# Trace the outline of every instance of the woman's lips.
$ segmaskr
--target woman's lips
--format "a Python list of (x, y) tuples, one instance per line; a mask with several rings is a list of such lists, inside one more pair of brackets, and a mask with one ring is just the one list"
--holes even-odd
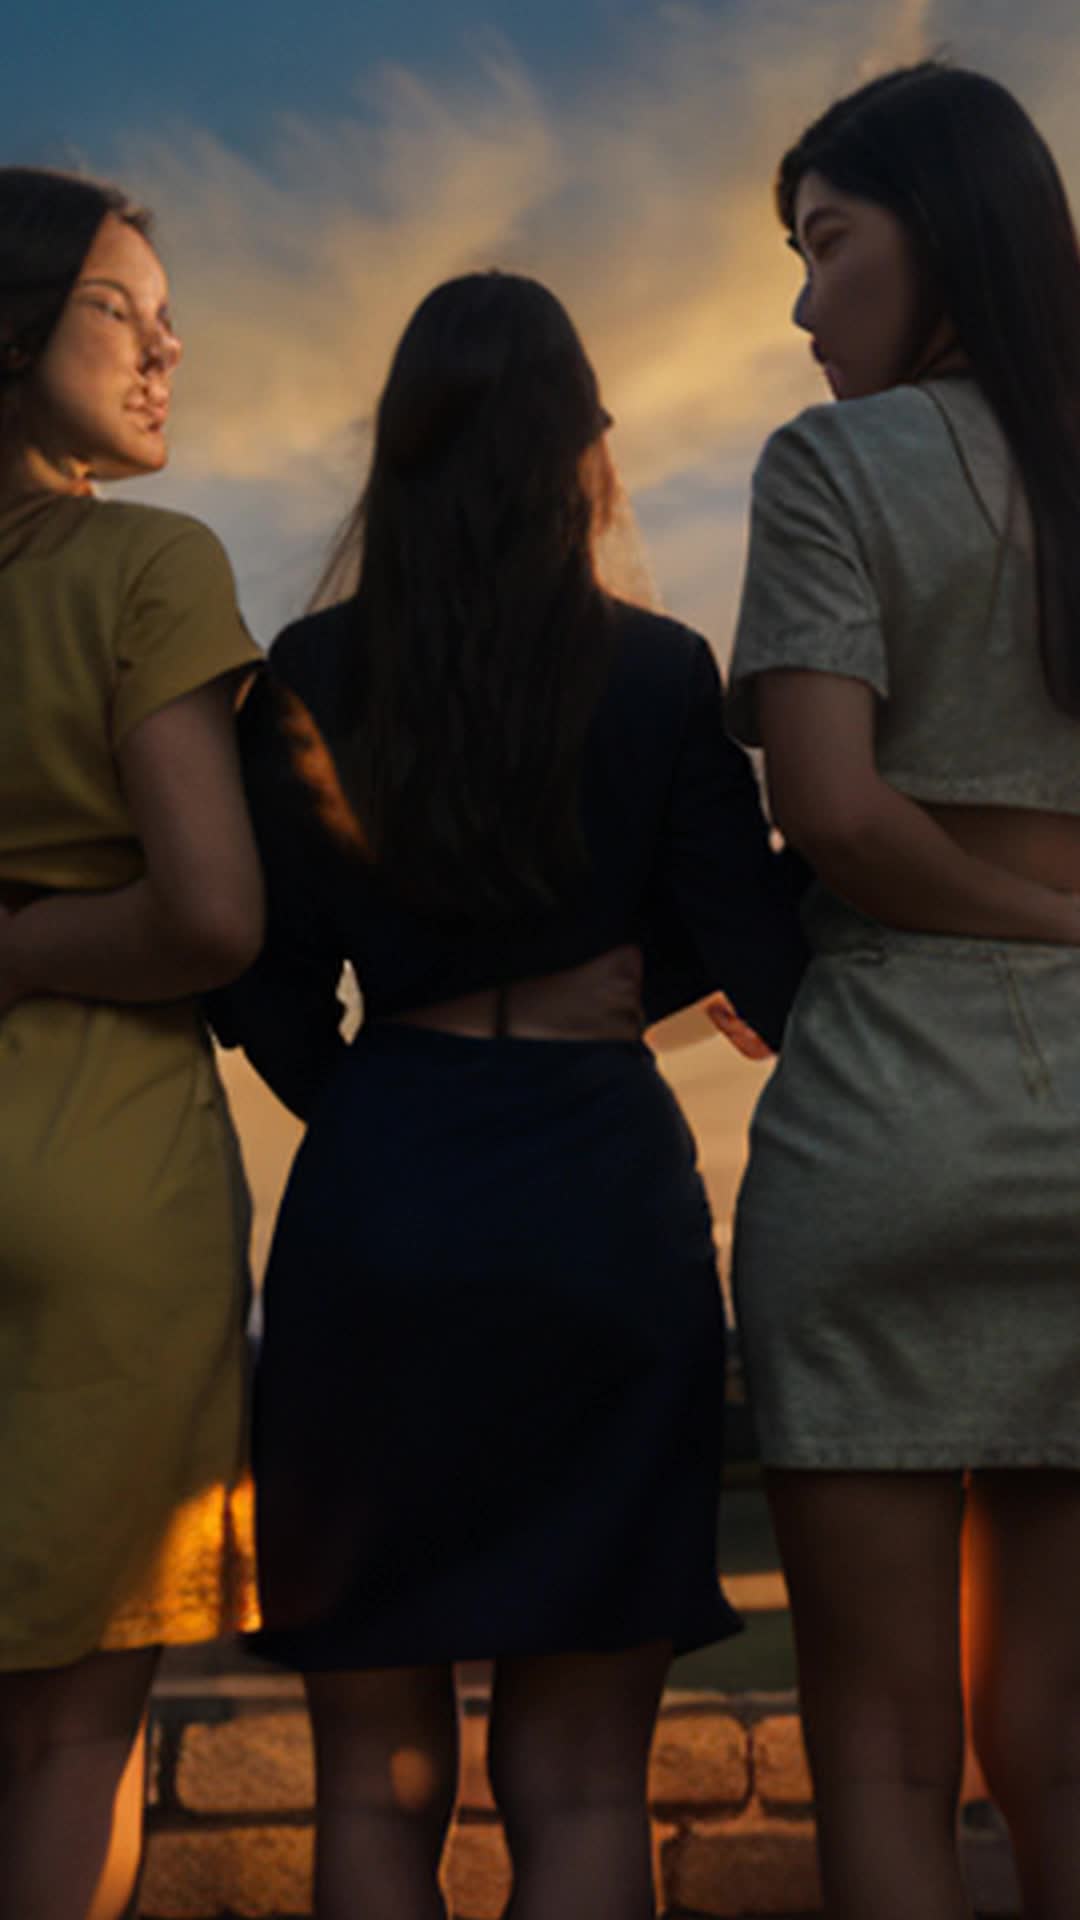
[(834, 395), (838, 394), (841, 382), (841, 377), (835, 363), (828, 359), (819, 342), (815, 339), (810, 340), (810, 352), (815, 362), (820, 368), (828, 384)]

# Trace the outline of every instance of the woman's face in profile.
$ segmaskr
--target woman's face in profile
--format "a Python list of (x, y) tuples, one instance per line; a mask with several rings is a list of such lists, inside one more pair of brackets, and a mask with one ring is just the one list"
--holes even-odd
[(794, 244), (805, 265), (806, 279), (793, 311), (794, 322), (812, 335), (812, 348), (836, 399), (856, 398), (886, 389), (909, 376), (925, 323), (925, 302), (910, 240), (901, 220), (883, 205), (836, 190), (825, 177), (811, 171), (801, 181), (796, 194)]
[(117, 216), (105, 216), (56, 327), (30, 379), (28, 428), (31, 437), (56, 465), (74, 460), (85, 464), (96, 478), (121, 478), (161, 468), (168, 458), (165, 436), (173, 376), (182, 351), (169, 316), (167, 279), (159, 258), (145, 238)]

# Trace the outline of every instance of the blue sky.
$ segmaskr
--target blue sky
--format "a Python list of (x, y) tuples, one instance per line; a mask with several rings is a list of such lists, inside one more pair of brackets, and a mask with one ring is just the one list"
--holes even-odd
[(476, 0), (447, 4), (437, 0), (324, 0), (299, 7), (294, 0), (185, 0), (184, 8), (160, 9), (107, 0), (93, 8), (36, 0), (4, 23), (4, 66), (27, 80), (5, 99), (4, 146), (29, 160), (58, 164), (77, 153), (96, 165), (109, 166), (131, 132), (194, 123), (254, 158), (266, 158), (274, 147), (273, 122), (282, 114), (344, 116), (356, 111), (381, 63), (397, 63), (430, 80), (466, 70), (493, 34), (515, 50), (537, 76), (559, 89), (582, 87), (658, 14), (653, 0), (525, 0), (495, 6)]
[(725, 657), (738, 590), (750, 468), (768, 429), (823, 392), (789, 317), (798, 274), (772, 217), (769, 184), (779, 153), (828, 100), (874, 72), (941, 46), (1015, 86), (1051, 138), (1076, 198), (1080, 192), (1080, 21), (1069, 0), (789, 0), (466, 0), (463, 5), (421, 1), (186, 0), (182, 9), (40, 0), (9, 11), (4, 30), (5, 109), (0, 159), (81, 166), (113, 175), (153, 207), (185, 342), (169, 470), (137, 491), (206, 518), (227, 540), (252, 628), (264, 642), (304, 601), (328, 538), (362, 481), (365, 432), (392, 349), (412, 306), (435, 281), (474, 266), (503, 265), (539, 274), (564, 298), (581, 329), (618, 422), (613, 443), (665, 605), (701, 627)]

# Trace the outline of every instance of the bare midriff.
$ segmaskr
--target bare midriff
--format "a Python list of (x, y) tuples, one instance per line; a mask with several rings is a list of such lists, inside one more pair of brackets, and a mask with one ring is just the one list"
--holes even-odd
[(580, 965), (549, 974), (518, 979), (499, 989), (484, 990), (382, 1018), (405, 1024), (475, 1038), (491, 1038), (501, 1035), (525, 1039), (580, 1041), (639, 1041), (644, 1027), (641, 999), (642, 959), (639, 947), (627, 945), (616, 947)]
[(949, 805), (921, 802), (927, 812), (966, 853), (1026, 879), (1061, 892), (1080, 893), (1080, 816), (1023, 808), (995, 806)]

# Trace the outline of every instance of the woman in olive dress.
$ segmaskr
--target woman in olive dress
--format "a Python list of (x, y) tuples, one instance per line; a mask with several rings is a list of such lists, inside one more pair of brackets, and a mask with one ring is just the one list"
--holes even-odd
[(162, 1644), (207, 1638), (255, 1619), (244, 1483), (244, 1339), (246, 1204), (243, 1176), (195, 995), (241, 970), (261, 939), (261, 886), (235, 759), (235, 682), (257, 653), (238, 615), (229, 567), (213, 535), (185, 516), (94, 497), (92, 481), (151, 473), (163, 466), (171, 383), (181, 350), (170, 317), (166, 277), (142, 216), (117, 191), (34, 170), (4, 169), (0, 175), (0, 1787), (0, 1913), (4, 1920), (74, 1920), (90, 1906), (107, 1847), (112, 1806)]

